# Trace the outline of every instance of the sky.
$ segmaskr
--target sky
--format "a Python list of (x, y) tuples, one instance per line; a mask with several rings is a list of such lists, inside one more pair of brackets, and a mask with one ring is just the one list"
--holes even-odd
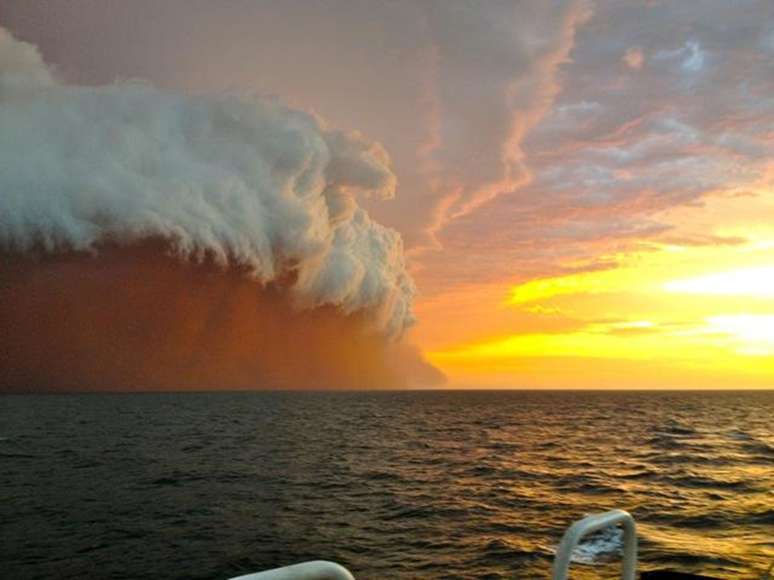
[(357, 132), (382, 147), (397, 182), (387, 195), (361, 195), (358, 200), (372, 219), (400, 233), (417, 293), (409, 338), (455, 387), (578, 388), (770, 388), (774, 386), (774, 6), (770, 1), (465, 1), (287, 0), (283, 1), (119, 0), (0, 0), (0, 24), (19, 40), (35, 45), (58, 79), (74, 85), (103, 85), (140, 79), (162, 89), (191, 94), (266, 95), (312, 115), (324, 126)]

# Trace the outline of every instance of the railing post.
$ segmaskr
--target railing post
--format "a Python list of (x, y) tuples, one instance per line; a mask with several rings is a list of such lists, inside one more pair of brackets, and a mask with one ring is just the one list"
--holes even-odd
[(624, 530), (624, 543), (622, 573), (622, 580), (635, 580), (637, 561), (637, 545), (636, 526), (633, 518), (628, 512), (621, 510), (613, 510), (605, 513), (591, 515), (576, 522), (566, 531), (558, 547), (554, 561), (553, 580), (567, 580), (570, 563), (573, 550), (584, 536), (612, 525), (621, 524)]

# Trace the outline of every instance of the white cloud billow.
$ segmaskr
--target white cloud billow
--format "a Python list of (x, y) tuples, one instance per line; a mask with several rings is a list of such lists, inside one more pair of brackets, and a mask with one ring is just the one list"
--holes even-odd
[(165, 238), (181, 255), (195, 259), (210, 256), (220, 263), (246, 267), (259, 281), (268, 282), (295, 272), (294, 297), (305, 308), (334, 303), (345, 312), (366, 310), (374, 314), (379, 329), (396, 336), (412, 321), (411, 306), (415, 288), (405, 269), (401, 236), (374, 222), (356, 201), (357, 194), (392, 197), (396, 183), (385, 149), (358, 134), (333, 130), (312, 115), (290, 109), (276, 100), (227, 96), (190, 96), (158, 89), (148, 84), (124, 83), (98, 87), (68, 85), (55, 81), (34, 46), (16, 40), (0, 28), (0, 247), (17, 251), (94, 250), (103, 242), (131, 243), (147, 238)]

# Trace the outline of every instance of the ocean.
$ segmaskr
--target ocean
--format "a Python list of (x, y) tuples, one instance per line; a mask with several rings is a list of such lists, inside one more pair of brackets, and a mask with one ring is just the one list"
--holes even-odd
[[(731, 579), (757, 579), (774, 559), (774, 392), (415, 391), (411, 392), (284, 392), (44, 395), (0, 396), (0, 577), (7, 580), (44, 578), (219, 579), (310, 559), (331, 559), (348, 567), (358, 579), (549, 578), (554, 548), (569, 523), (586, 514), (618, 507), (632, 512), (638, 524), (641, 570), (669, 568)], [(620, 562), (621, 534), (608, 530), (589, 539), (576, 554), (573, 578), (617, 578)]]

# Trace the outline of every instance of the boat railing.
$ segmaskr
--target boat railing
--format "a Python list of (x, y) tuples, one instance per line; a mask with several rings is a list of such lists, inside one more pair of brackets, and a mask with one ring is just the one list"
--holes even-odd
[[(571, 525), (565, 533), (557, 549), (553, 570), (553, 580), (567, 580), (569, 568), (574, 550), (585, 536), (610, 526), (622, 525), (624, 533), (622, 580), (635, 580), (637, 564), (637, 545), (636, 528), (634, 520), (628, 512), (621, 510), (613, 510), (604, 513), (587, 516)], [(344, 567), (333, 562), (320, 560), (307, 562), (232, 578), (231, 580), (355, 580), (353, 575)]]
[(637, 564), (637, 545), (636, 526), (633, 518), (627, 511), (615, 509), (604, 513), (590, 515), (572, 524), (565, 533), (557, 549), (554, 561), (552, 580), (567, 580), (573, 552), (583, 537), (602, 529), (619, 524), (623, 526), (624, 536), (622, 574), (622, 580), (635, 580)]
[(275, 569), (245, 575), (233, 578), (230, 580), (355, 580), (353, 576), (347, 569), (340, 565), (333, 562), (320, 560), (301, 563)]

